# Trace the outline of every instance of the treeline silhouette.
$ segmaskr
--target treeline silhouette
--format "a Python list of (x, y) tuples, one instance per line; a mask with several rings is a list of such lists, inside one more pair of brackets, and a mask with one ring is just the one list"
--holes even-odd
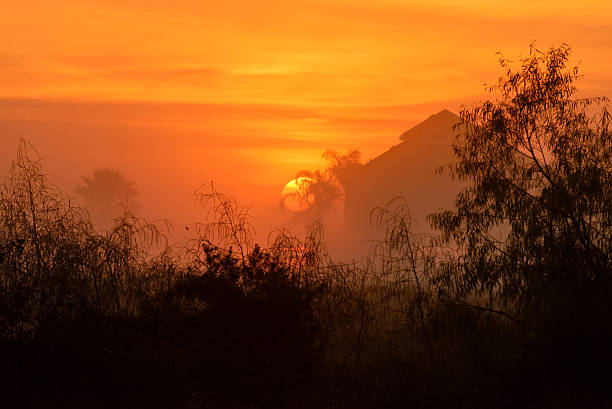
[(612, 267), (612, 141), (607, 110), (591, 115), (592, 108), (604, 100), (574, 98), (577, 71), (565, 69), (570, 48), (563, 46), (542, 53), (533, 47), (516, 69), (502, 58), (506, 74), (495, 88), (501, 98), (462, 110), (455, 149), (457, 161), (449, 171), (471, 185), (457, 197), (454, 209), (430, 216), (438, 235), (413, 233), (408, 205), (400, 199), (373, 211), (373, 221), (386, 233), (365, 261), (350, 264), (334, 263), (325, 251), (322, 227), (314, 224), (302, 240), (286, 231), (273, 232), (265, 249), (254, 243), (248, 210), (210, 186), (197, 194), (206, 214), (193, 240), (182, 248), (167, 247), (162, 226), (147, 222), (126, 210), (107, 231), (95, 230), (86, 211), (48, 182), (35, 153), (25, 142), (0, 190), (0, 338), (2, 405), (8, 407), (81, 408), (286, 408), (593, 407), (609, 406)]

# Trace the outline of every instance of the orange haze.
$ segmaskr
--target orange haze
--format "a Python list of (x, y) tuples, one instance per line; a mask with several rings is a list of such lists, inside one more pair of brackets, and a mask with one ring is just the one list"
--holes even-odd
[(321, 153), (327, 149), (361, 148), (365, 160), (386, 151), (406, 129), (445, 107), (457, 113), (459, 105), (482, 98), (485, 82), (492, 83), (499, 75), (497, 50), (512, 58), (527, 52), (531, 41), (544, 48), (566, 42), (574, 48), (573, 63), (579, 63), (585, 78), (579, 86), (586, 95), (612, 95), (612, 1), (510, 1), (501, 6), (489, 1), (307, 0), (190, 0), (162, 1), (24, 0), (4, 2), (0, 16), (0, 163), (6, 170), (21, 136), (34, 144), (45, 159), (45, 166), (58, 183), (72, 191), (81, 176), (101, 167), (118, 168), (135, 181), (144, 201), (152, 203), (147, 214), (153, 218), (185, 213), (197, 185), (213, 178), (221, 189), (252, 205), (254, 213), (265, 221), (270, 209), (278, 210), (278, 197), (283, 186), (301, 169), (322, 166)]

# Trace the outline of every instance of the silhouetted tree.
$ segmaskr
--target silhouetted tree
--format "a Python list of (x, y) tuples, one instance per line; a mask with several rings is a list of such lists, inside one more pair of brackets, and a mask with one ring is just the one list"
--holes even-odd
[(251, 251), (253, 247), (253, 238), (255, 235), (255, 230), (251, 222), (253, 218), (249, 213), (248, 207), (242, 206), (233, 198), (215, 190), (213, 182), (210, 182), (210, 191), (203, 186), (196, 193), (196, 200), (206, 212), (205, 219), (203, 223), (198, 224), (198, 229), (201, 235), (200, 240), (204, 240), (214, 244), (225, 248), (234, 246), (238, 249), (243, 263), (247, 253)]
[(329, 162), (326, 171), (334, 177), (340, 185), (345, 186), (347, 178), (360, 166), (361, 158), (361, 152), (357, 149), (355, 149), (342, 154), (332, 150), (328, 150), (323, 154), (323, 158)]
[(506, 73), (490, 90), (499, 94), (500, 98), (460, 110), (461, 123), (455, 129), (459, 131), (454, 148), (457, 162), (449, 168), (455, 178), (471, 182), (471, 186), (457, 196), (454, 209), (430, 216), (433, 226), (442, 231), (444, 241), (456, 243), (459, 256), (455, 262), (447, 264), (438, 281), (442, 292), (453, 291), (455, 296), (489, 296), (522, 317), (555, 315), (565, 321), (577, 322), (590, 315), (610, 316), (612, 297), (612, 138), (609, 130), (610, 116), (605, 107), (606, 98), (577, 98), (574, 83), (579, 77), (577, 68), (566, 69), (570, 48), (565, 45), (542, 52), (532, 45), (528, 56), (513, 69), (513, 63), (502, 57), (499, 62)]
[(77, 186), (76, 193), (85, 199), (85, 206), (91, 213), (94, 220), (103, 224), (107, 224), (115, 217), (119, 216), (121, 212), (120, 205), (124, 205), (129, 210), (134, 211), (137, 207), (133, 199), (138, 193), (134, 187), (134, 183), (125, 176), (118, 170), (105, 168), (94, 170), (92, 177), (84, 176), (81, 178), (85, 185)]
[(331, 150), (327, 150), (322, 157), (328, 161), (328, 165), (326, 169), (313, 171), (305, 170), (301, 171), (297, 174), (295, 179), (298, 186), (298, 193), (296, 193), (296, 200), (304, 202), (305, 205), (309, 205), (308, 211), (314, 213), (315, 218), (320, 218), (329, 211), (333, 210), (336, 203), (344, 198), (345, 191), (344, 184), (348, 175), (360, 165), (361, 154), (359, 150), (348, 151), (345, 155)]

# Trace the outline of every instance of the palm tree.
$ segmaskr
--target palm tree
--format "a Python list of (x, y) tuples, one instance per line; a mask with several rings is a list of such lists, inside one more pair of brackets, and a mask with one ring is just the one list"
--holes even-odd
[(80, 177), (85, 184), (76, 188), (76, 193), (84, 199), (86, 206), (95, 222), (106, 224), (123, 211), (133, 211), (138, 207), (132, 198), (139, 193), (134, 187), (134, 183), (122, 174), (119, 170), (103, 168), (102, 169), (93, 170), (93, 177), (85, 176)]
[(307, 208), (304, 212), (311, 214), (315, 218), (320, 220), (326, 214), (333, 210), (336, 204), (344, 198), (345, 192), (345, 182), (350, 173), (360, 166), (360, 162), (361, 154), (359, 150), (348, 151), (346, 154), (341, 154), (331, 150), (327, 150), (322, 157), (328, 161), (328, 165), (326, 169), (313, 171), (303, 170), (296, 175), (295, 180), (298, 187), (294, 199), (297, 201), (303, 201)]

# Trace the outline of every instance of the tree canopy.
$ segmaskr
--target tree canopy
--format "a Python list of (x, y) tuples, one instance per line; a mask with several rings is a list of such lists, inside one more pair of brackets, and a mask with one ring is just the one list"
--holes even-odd
[(500, 57), (500, 64), (506, 74), (489, 90), (498, 97), (461, 110), (454, 150), (457, 160), (449, 169), (453, 177), (471, 184), (456, 197), (454, 209), (429, 216), (432, 225), (441, 231), (443, 240), (457, 246), (457, 262), (447, 264), (438, 282), (461, 295), (499, 295), (498, 299), (522, 313), (562, 308), (570, 314), (587, 305), (610, 308), (612, 284), (612, 140), (610, 132), (610, 115), (606, 108), (607, 98), (586, 98), (578, 96), (575, 83), (580, 77), (577, 67), (567, 67), (570, 49), (566, 44), (541, 52), (532, 45), (528, 56), (516, 62)]

